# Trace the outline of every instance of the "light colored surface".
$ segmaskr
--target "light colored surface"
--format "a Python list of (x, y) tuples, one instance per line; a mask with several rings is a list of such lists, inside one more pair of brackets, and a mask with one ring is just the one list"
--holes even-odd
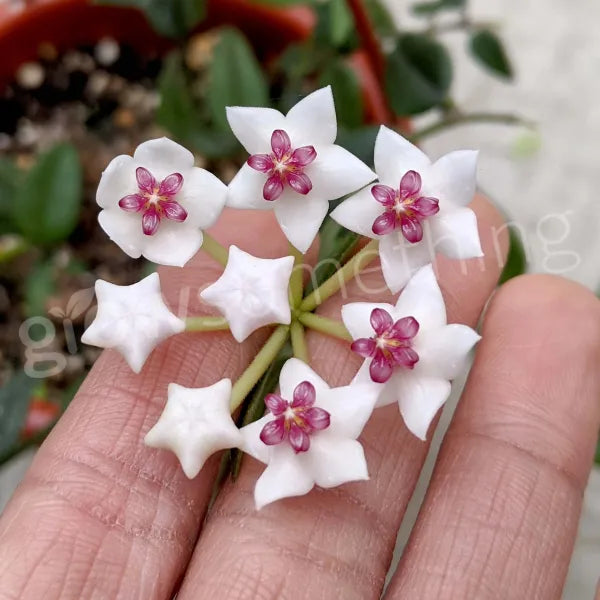
[[(462, 127), (437, 136), (426, 143), (426, 150), (436, 157), (456, 147), (481, 148), (480, 184), (507, 211), (524, 231), (533, 271), (560, 272), (597, 289), (600, 279), (600, 203), (597, 199), (600, 156), (600, 45), (598, 38), (600, 3), (589, 0), (472, 0), (474, 18), (498, 21), (519, 75), (516, 86), (506, 85), (486, 76), (469, 60), (465, 60), (463, 38), (453, 34), (446, 37), (457, 57), (455, 96), (461, 105), (471, 110), (514, 110), (538, 122), (542, 145), (538, 155), (515, 161), (513, 148), (522, 132), (511, 127), (479, 126)], [(586, 496), (579, 537), (564, 596), (565, 600), (592, 600), (600, 568), (600, 472), (596, 471), (591, 477)], [(21, 476), (28, 456), (0, 472), (0, 510)], [(386, 0), (403, 8), (407, 0)], [(413, 519), (419, 504), (415, 500), (410, 511)], [(405, 539), (410, 517), (401, 532)], [(425, 485), (420, 483), (421, 496)]]

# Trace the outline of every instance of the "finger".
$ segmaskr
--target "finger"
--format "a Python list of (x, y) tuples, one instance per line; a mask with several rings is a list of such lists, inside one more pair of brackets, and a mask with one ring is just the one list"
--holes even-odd
[[(262, 330), (241, 346), (226, 332), (179, 335), (169, 339), (153, 353), (140, 375), (133, 374), (118, 353), (104, 351), (68, 411), (42, 447), (23, 483), (0, 520), (0, 587), (6, 597), (33, 598), (168, 598), (188, 561), (201, 524), (218, 461), (212, 459), (195, 481), (186, 480), (174, 456), (167, 452), (152, 450), (143, 445), (143, 436), (157, 420), (165, 404), (167, 383), (174, 381), (187, 387), (199, 387), (211, 384), (223, 377), (235, 378), (249, 362), (267, 332)], [(225, 242), (234, 242), (263, 256), (279, 256), (287, 251), (287, 244), (270, 213), (225, 213), (214, 234)], [(199, 286), (216, 279), (222, 270), (214, 261), (200, 253), (186, 269), (161, 269), (161, 285), (173, 310), (195, 314), (207, 312), (198, 299)]]
[(529, 276), (511, 281), (496, 295), (486, 317), (481, 345), (459, 409), (447, 434), (425, 502), (401, 564), (390, 588), (389, 598), (421, 598), (425, 600), (447, 598), (504, 598), (531, 600), (560, 598), (575, 538), (582, 496), (591, 465), (600, 419), (600, 303), (587, 289), (566, 280), (545, 276)]
[(399, 569), (390, 588), (389, 598), (505, 598), (530, 600), (560, 598), (574, 542), (583, 493), (591, 465), (600, 422), (600, 303), (589, 291), (567, 280), (544, 276), (529, 276), (509, 282), (496, 296), (485, 319), (482, 342), (461, 403), (445, 440), (428, 494)]
[[(371, 480), (330, 490), (315, 490), (306, 496), (277, 502), (256, 512), (253, 501), (253, 487), (264, 466), (247, 459), (238, 480), (224, 489), (210, 514), (178, 598), (188, 600), (199, 597), (272, 598), (341, 598), (347, 600), (379, 597), (393, 550), (396, 534), (426, 454), (427, 446), (406, 430), (395, 406), (376, 410), (361, 437), (365, 449)], [(446, 294), (451, 320), (474, 324), (496, 283), (499, 272), (498, 259), (493, 250), (502, 219), (488, 202), (480, 199), (475, 204), (486, 258), (484, 262), (468, 261), (466, 274), (457, 263), (440, 259), (438, 266), (444, 290), (453, 289), (452, 295)], [(348, 344), (318, 335), (309, 335), (309, 344), (313, 367), (333, 386), (347, 384), (360, 366), (360, 359), (350, 353)], [(331, 299), (321, 307), (321, 313), (339, 320), (342, 303), (360, 300), (385, 300), (380, 270), (373, 270), (349, 285), (344, 294)]]

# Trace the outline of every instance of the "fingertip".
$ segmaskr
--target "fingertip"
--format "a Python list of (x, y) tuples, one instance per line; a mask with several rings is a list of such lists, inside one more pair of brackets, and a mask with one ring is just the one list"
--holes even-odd
[(467, 428), (475, 427), (486, 435), (501, 438), (544, 458), (566, 473), (583, 488), (587, 479), (600, 423), (600, 376), (597, 366), (600, 362), (600, 301), (582, 285), (556, 276), (539, 274), (516, 277), (502, 286), (492, 299), (483, 324), (483, 337), (467, 389), (472, 390), (462, 408), (463, 426)]

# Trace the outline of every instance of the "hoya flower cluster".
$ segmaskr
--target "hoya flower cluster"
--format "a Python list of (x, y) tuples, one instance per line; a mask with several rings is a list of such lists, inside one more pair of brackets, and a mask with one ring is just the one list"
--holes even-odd
[[(254, 488), (257, 509), (281, 498), (306, 494), (316, 485), (325, 488), (368, 478), (367, 462), (359, 438), (374, 409), (396, 402), (408, 430), (424, 441), (432, 420), (449, 395), (452, 381), (461, 371), (479, 335), (465, 325), (447, 323), (445, 304), (431, 264), (436, 252), (460, 259), (482, 256), (475, 214), (468, 206), (475, 191), (476, 152), (457, 150), (432, 163), (425, 154), (397, 133), (382, 126), (375, 144), (375, 172), (335, 142), (337, 127), (332, 91), (328, 86), (305, 97), (285, 115), (270, 108), (228, 107), (227, 116), (232, 130), (248, 153), (247, 161), (227, 187), (208, 171), (195, 167), (193, 154), (167, 138), (145, 142), (130, 156), (117, 156), (107, 167), (98, 187), (99, 223), (106, 232), (131, 258), (143, 256), (155, 263), (183, 267), (200, 248), (224, 264), (223, 274), (204, 288), (200, 297), (221, 312), (224, 318), (173, 315), (162, 299), (158, 274), (154, 274), (131, 286), (119, 286), (97, 281), (98, 314), (82, 339), (87, 343), (118, 350), (137, 374), (154, 348), (168, 337), (189, 330), (227, 329), (239, 343), (260, 327), (271, 327), (272, 334), (238, 382), (222, 379), (197, 390), (170, 383), (164, 413), (145, 436), (146, 445), (173, 451), (188, 478), (196, 477), (211, 453), (236, 447), (267, 465)], [(347, 346), (365, 360), (349, 385), (331, 388), (307, 363), (302, 322), (309, 328), (313, 320), (306, 318), (327, 294), (304, 294), (295, 268), (316, 237), (332, 201), (347, 196), (330, 215), (341, 225), (373, 240), (368, 248), (377, 248), (385, 283), (393, 293), (401, 292), (394, 305), (376, 301), (344, 304), (341, 324), (313, 315), (321, 324), (317, 329), (354, 340)], [(237, 247), (222, 248), (205, 230), (216, 222), (223, 208), (272, 210), (290, 245), (290, 255), (272, 259), (258, 258)], [(290, 331), (295, 355), (281, 368), (279, 387), (264, 396), (265, 416), (239, 429), (232, 415), (287, 341)], [(330, 294), (336, 290), (336, 275), (321, 287)]]

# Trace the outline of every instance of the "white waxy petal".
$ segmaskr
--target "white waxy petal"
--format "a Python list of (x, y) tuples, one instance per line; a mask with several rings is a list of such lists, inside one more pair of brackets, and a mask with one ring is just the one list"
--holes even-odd
[(256, 482), (254, 493), (255, 503), (257, 510), (275, 501), (285, 498), (306, 495), (314, 486), (314, 480), (311, 473), (305, 466), (302, 457), (298, 459), (291, 447), (287, 445), (277, 447), (271, 454), (269, 464)]
[(287, 439), (278, 445), (267, 446), (260, 441), (260, 433), (265, 424), (273, 420), (273, 416), (268, 414), (258, 421), (241, 429), (242, 442), (240, 448), (265, 463), (267, 467), (257, 482), (255, 489), (255, 501), (258, 509), (269, 503), (285, 497), (302, 495), (311, 490), (313, 486), (332, 487), (351, 481), (368, 479), (367, 467), (362, 446), (356, 440), (372, 412), (378, 392), (374, 385), (328, 388), (326, 383), (304, 363), (296, 359), (290, 359), (283, 367), (280, 381), (281, 395), (288, 400), (292, 399), (294, 389), (303, 381), (309, 381), (315, 386), (316, 398), (314, 406), (322, 408), (330, 413), (330, 425), (325, 429), (311, 433), (309, 450), (295, 454)]
[(187, 477), (192, 479), (200, 472), (208, 457), (218, 451), (239, 446), (241, 442), (241, 435), (231, 417), (229, 406), (232, 386), (230, 379), (223, 379), (209, 387), (201, 388), (187, 388), (171, 382), (168, 389), (168, 401), (159, 420), (145, 437), (145, 444), (151, 447), (171, 450), (176, 454)]
[[(145, 142), (136, 149), (133, 158), (123, 155), (113, 159), (103, 174), (97, 192), (97, 202), (103, 208), (98, 217), (100, 225), (109, 236), (125, 253), (134, 258), (144, 256), (155, 263), (182, 267), (200, 248), (202, 241), (202, 230), (215, 223), (225, 204), (228, 188), (209, 172), (193, 166), (194, 158), (191, 152), (166, 137)], [(118, 202), (125, 196), (141, 193), (136, 178), (136, 170), (139, 166), (148, 170), (158, 183), (168, 175), (179, 173), (182, 177), (181, 189), (172, 197), (187, 212), (187, 217), (181, 222), (172, 221), (165, 217), (161, 218), (155, 233), (145, 236), (142, 227), (143, 212), (127, 212), (120, 208)], [(157, 199), (148, 198), (152, 203)]]
[(440, 200), (440, 208), (442, 212), (447, 204), (456, 207), (465, 206), (472, 201), (475, 193), (478, 155), (478, 151), (470, 150), (460, 150), (447, 153), (430, 166), (427, 179), (424, 183), (424, 195), (432, 195)]
[(379, 251), (384, 278), (390, 290), (395, 293), (403, 287), (415, 270), (435, 260), (435, 253), (439, 252), (451, 258), (465, 259), (482, 256), (475, 212), (465, 207), (472, 199), (475, 191), (477, 152), (469, 150), (456, 151), (448, 154), (433, 164), (422, 151), (394, 131), (382, 126), (375, 143), (375, 166), (380, 182), (398, 190), (403, 176), (410, 170), (417, 171), (421, 178), (420, 195), (435, 198), (439, 201), (439, 213), (422, 219), (423, 237), (419, 242), (411, 243), (405, 240), (399, 228), (384, 236), (377, 236), (372, 233), (373, 222), (383, 212), (383, 208), (370, 202), (369, 193), (366, 189), (345, 200), (332, 213), (332, 218), (349, 229), (369, 237), (380, 239)]
[(280, 372), (279, 379), (280, 392), (282, 396), (287, 399), (292, 399), (294, 390), (298, 383), (304, 381), (309, 381), (315, 388), (317, 395), (322, 391), (326, 391), (330, 389), (327, 383), (308, 365), (304, 361), (293, 358), (286, 361)]
[(444, 300), (432, 266), (428, 265), (418, 270), (410, 280), (400, 295), (392, 314), (396, 320), (406, 316), (412, 316), (420, 323), (420, 332), (441, 328), (445, 326), (447, 322), (446, 310)]
[[(332, 92), (329, 86), (314, 92), (303, 99), (284, 116), (271, 109), (233, 107), (227, 108), (229, 122), (236, 136), (250, 154), (271, 154), (271, 135), (275, 129), (282, 129), (288, 134), (293, 151), (305, 146), (314, 146), (316, 153), (316, 158), (302, 169), (302, 173), (310, 180), (312, 188), (304, 195), (291, 188), (287, 180), (283, 185), (283, 193), (274, 201), (265, 201), (263, 195), (263, 188), (270, 174), (252, 169), (246, 162), (230, 183), (226, 205), (235, 208), (273, 210), (286, 237), (300, 252), (306, 252), (315, 238), (328, 210), (328, 202), (349, 194), (366, 185), (375, 178), (375, 173), (357, 158), (343, 148), (334, 144), (337, 131), (337, 125)], [(300, 190), (305, 191), (310, 187), (306, 181)]]
[(402, 416), (407, 427), (415, 436), (424, 441), (430, 425), (438, 411), (450, 395), (451, 385), (449, 381), (439, 378), (424, 377), (413, 373), (403, 372), (393, 376), (389, 387), (395, 392)]
[(228, 189), (224, 183), (210, 172), (194, 166), (188, 172), (181, 191), (175, 199), (186, 209), (188, 215), (185, 224), (194, 226), (203, 230), (212, 226), (218, 219), (225, 205)]
[(279, 200), (273, 201), (268, 201), (263, 198), (263, 190), (267, 177), (264, 173), (254, 170), (246, 162), (234, 177), (228, 186), (227, 205), (232, 208), (243, 209), (272, 210)]
[(313, 187), (311, 194), (329, 201), (340, 198), (366, 185), (376, 179), (376, 174), (361, 161), (347, 150), (338, 145), (316, 146), (317, 159), (305, 168), (305, 172), (311, 180)]
[(114, 207), (117, 202), (125, 196), (137, 193), (138, 189), (135, 173), (136, 165), (134, 159), (128, 155), (120, 155), (112, 159), (112, 160), (103, 172), (97, 189), (96, 198), (98, 205), (102, 208)]
[(158, 231), (152, 236), (145, 236), (143, 254), (147, 259), (158, 264), (182, 267), (197, 253), (203, 242), (203, 232), (189, 224), (173, 222), (163, 219)]
[(341, 316), (345, 326), (353, 339), (370, 338), (375, 334), (370, 323), (370, 315), (375, 308), (380, 308), (393, 315), (394, 307), (386, 303), (378, 303), (356, 302), (343, 305), (341, 309)]
[(380, 237), (373, 233), (372, 228), (375, 219), (381, 215), (385, 210), (383, 206), (375, 200), (371, 192), (372, 186), (368, 186), (345, 200), (334, 209), (330, 216), (337, 222), (346, 228), (367, 237), (374, 238)]
[(184, 184), (186, 174), (194, 165), (194, 157), (191, 152), (179, 144), (165, 137), (144, 142), (137, 147), (134, 153), (133, 158), (137, 165), (148, 169), (158, 181), (173, 173), (178, 172), (184, 176)]
[(185, 329), (185, 323), (170, 312), (162, 298), (158, 273), (154, 273), (137, 283), (129, 286), (119, 286), (98, 279), (95, 286), (98, 305), (97, 315), (82, 337), (82, 342), (104, 348), (114, 348), (122, 354), (134, 372), (139, 373), (145, 361), (155, 347), (165, 339)]
[(249, 154), (270, 153), (271, 149), (270, 139), (273, 131), (277, 129), (286, 129), (286, 119), (279, 111), (269, 108), (247, 107), (226, 107), (226, 113), (229, 124), (234, 134)]
[(305, 253), (313, 242), (327, 213), (328, 207), (328, 201), (312, 197), (308, 197), (285, 195), (274, 203), (275, 216), (285, 236), (300, 252)]
[(315, 436), (311, 443), (313, 447), (308, 455), (311, 460), (311, 471), (315, 484), (323, 488), (336, 487), (350, 481), (363, 481), (369, 479), (367, 464), (362, 445), (354, 439), (332, 439), (324, 436)]
[(331, 86), (326, 86), (310, 94), (301, 100), (289, 110), (286, 116), (286, 123), (290, 130), (289, 133), (295, 145), (300, 146), (310, 145), (333, 144), (337, 135), (337, 122), (335, 108)]
[(112, 208), (102, 210), (98, 216), (98, 221), (101, 227), (109, 237), (113, 241), (129, 256), (133, 258), (138, 258), (142, 255), (145, 243), (145, 237), (142, 230), (140, 216), (135, 213), (129, 213), (119, 209)]
[(320, 406), (331, 414), (331, 425), (326, 431), (328, 435), (340, 438), (346, 438), (357, 439), (371, 416), (375, 403), (379, 395), (379, 385), (370, 381), (360, 385), (351, 384), (347, 386), (331, 388), (320, 398)]
[(385, 126), (381, 126), (375, 143), (374, 156), (375, 169), (380, 180), (384, 184), (389, 185), (397, 189), (403, 175), (410, 170), (421, 172), (427, 169), (431, 163), (428, 157), (417, 147), (399, 134)]
[(455, 379), (467, 366), (470, 351), (481, 338), (479, 334), (469, 327), (462, 324), (452, 324), (424, 332), (419, 335), (415, 345), (415, 349), (419, 355), (419, 360), (415, 368), (415, 372), (451, 380)]
[(393, 294), (400, 291), (407, 283), (411, 277), (419, 268), (432, 262), (435, 258), (435, 254), (430, 244), (427, 228), (426, 227), (422, 242), (412, 244), (405, 240), (399, 232), (394, 232), (381, 238), (379, 248), (382, 271), (386, 284)]
[(435, 244), (435, 251), (454, 259), (469, 259), (483, 256), (479, 234), (476, 215), (472, 209), (461, 207), (438, 213), (430, 221), (431, 234)]
[(370, 314), (374, 308), (384, 308), (395, 321), (412, 315), (419, 323), (419, 330), (411, 341), (412, 348), (417, 352), (419, 359), (412, 370), (400, 365), (394, 366), (390, 379), (382, 384), (373, 384), (369, 369), (372, 358), (366, 358), (351, 383), (356, 387), (370, 384), (376, 388), (378, 397), (377, 406), (384, 406), (398, 401), (407, 428), (424, 441), (430, 424), (438, 410), (449, 396), (451, 388), (450, 380), (458, 376), (467, 364), (468, 354), (481, 336), (465, 325), (446, 325), (446, 310), (441, 292), (431, 265), (427, 265), (419, 270), (410, 280), (400, 295), (395, 306), (364, 303), (353, 303), (342, 306), (342, 315), (345, 324), (354, 339), (372, 337), (374, 333), (370, 323)]
[(242, 342), (250, 333), (263, 326), (275, 323), (288, 324), (292, 321), (288, 295), (288, 287), (294, 260), (292, 256), (275, 259), (264, 259), (255, 257), (234, 246), (230, 246), (229, 258), (222, 276), (214, 283), (203, 290), (200, 295), (208, 303), (218, 308), (227, 319), (232, 335), (238, 342)]

